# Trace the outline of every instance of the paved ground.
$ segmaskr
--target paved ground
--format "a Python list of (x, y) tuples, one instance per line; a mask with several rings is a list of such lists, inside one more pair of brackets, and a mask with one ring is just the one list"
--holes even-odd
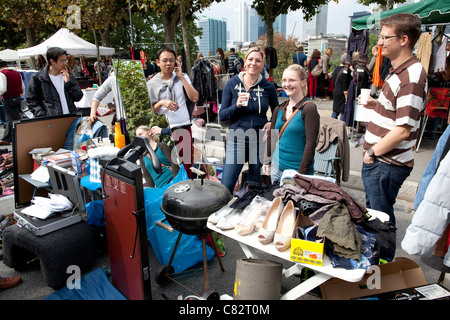
[[(417, 186), (424, 170), (432, 156), (437, 140), (428, 140), (425, 139), (416, 155), (416, 165), (411, 175), (406, 182), (395, 208), (398, 223), (397, 242), (397, 251), (396, 256), (408, 257), (417, 262), (422, 268), (428, 282), (433, 283), (437, 281), (440, 273), (421, 260), (420, 257), (410, 256), (401, 250), (400, 243), (413, 215), (412, 204)], [(20, 275), (24, 282), (11, 289), (0, 291), (0, 300), (41, 300), (54, 291), (45, 285), (37, 262), (32, 263), (27, 270), (19, 272), (9, 268), (0, 261), (0, 276), (9, 276)], [(216, 259), (212, 260), (209, 264), (209, 288), (220, 294), (227, 294), (232, 296), (236, 264), (237, 260), (245, 257), (238, 243), (228, 238), (224, 237), (227, 253), (222, 259), (226, 271), (221, 272)], [(183, 273), (183, 279), (178, 278), (183, 286), (171, 282), (167, 287), (160, 287), (152, 279), (152, 296), (153, 300), (176, 299), (180, 296), (185, 297), (195, 292), (201, 296), (204, 292), (204, 283), (203, 272), (200, 268), (188, 274)], [(358, 201), (365, 204), (360, 174), (362, 157), (362, 147), (352, 142), (351, 147), (351, 176), (348, 182), (343, 182), (342, 187)], [(10, 214), (14, 209), (14, 200), (11, 196), (0, 198), (0, 214)], [(329, 116), (331, 112), (331, 101), (317, 101), (318, 108), (322, 116)], [(108, 254), (102, 254), (98, 258), (92, 270), (99, 268), (109, 268)], [(150, 247), (151, 271), (151, 278), (155, 275), (160, 265)], [(283, 290), (286, 290), (298, 284), (300, 278), (292, 277), (282, 281)], [(291, 262), (282, 261), (261, 253), (264, 258), (281, 262), (287, 267)], [(307, 294), (300, 299), (315, 300), (320, 299), (314, 294)], [(0, 137), (4, 130), (0, 129)]]

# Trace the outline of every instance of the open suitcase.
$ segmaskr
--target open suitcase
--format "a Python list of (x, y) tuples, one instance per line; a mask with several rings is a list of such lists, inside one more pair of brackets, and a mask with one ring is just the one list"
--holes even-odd
[(41, 219), (30, 216), (22, 212), (25, 208), (14, 211), (14, 217), (17, 222), (17, 226), (26, 228), (37, 236), (41, 236), (74, 224), (80, 222), (82, 218), (82, 213), (85, 212), (85, 207), (78, 176), (72, 171), (52, 164), (48, 164), (48, 168), (51, 184), (53, 189), (53, 193), (64, 195), (74, 204), (74, 210), (72, 211), (58, 213), (49, 217), (46, 219)]

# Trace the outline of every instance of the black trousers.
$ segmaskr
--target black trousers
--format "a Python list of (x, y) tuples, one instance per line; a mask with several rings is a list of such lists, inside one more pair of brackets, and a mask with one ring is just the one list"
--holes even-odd
[(21, 97), (13, 97), (11, 98), (7, 98), (2, 100), (4, 106), (6, 127), (4, 133), (4, 135), (2, 139), (4, 141), (12, 142), (12, 121), (21, 119)]

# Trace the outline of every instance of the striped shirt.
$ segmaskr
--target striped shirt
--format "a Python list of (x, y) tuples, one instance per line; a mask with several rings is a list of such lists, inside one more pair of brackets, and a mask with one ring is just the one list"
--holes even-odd
[(365, 136), (364, 149), (368, 149), (377, 143), (387, 134), (397, 126), (406, 125), (412, 126), (409, 137), (396, 146), (393, 150), (377, 158), (381, 161), (391, 164), (413, 167), (414, 163), (414, 159), (412, 149), (416, 142), (419, 131), (421, 112), (424, 107), (424, 102), (426, 98), (427, 86), (427, 75), (422, 65), (415, 56), (413, 56), (395, 69), (391, 69), (389, 75), (384, 83), (379, 97), (375, 106), (373, 116), (367, 127)]

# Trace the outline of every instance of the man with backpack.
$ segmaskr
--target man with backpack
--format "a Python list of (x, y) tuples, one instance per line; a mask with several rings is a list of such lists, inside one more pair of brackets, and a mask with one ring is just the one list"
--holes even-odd
[(244, 63), (243, 59), (239, 57), (234, 48), (230, 48), (230, 54), (225, 60), (225, 66), (228, 74), (229, 73), (230, 73), (234, 75), (239, 74), (239, 73), (242, 69)]

